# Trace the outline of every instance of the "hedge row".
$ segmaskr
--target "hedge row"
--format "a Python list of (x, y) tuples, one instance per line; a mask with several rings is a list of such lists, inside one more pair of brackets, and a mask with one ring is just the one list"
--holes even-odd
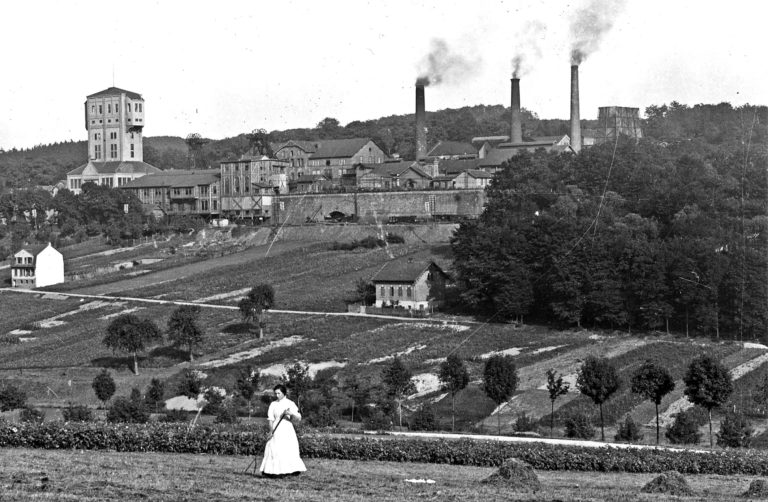
[[(367, 461), (371, 460), (405, 462), (438, 463), (492, 467), (500, 465), (505, 458), (513, 457), (528, 462), (536, 469), (644, 473), (674, 470), (685, 474), (720, 474), (768, 475), (768, 454), (742, 450), (727, 450), (711, 452), (603, 447), (599, 448), (528, 443), (513, 443), (467, 439), (420, 439), (396, 437), (382, 438), (308, 434), (299, 437), (303, 457)], [(139, 424), (72, 423), (51, 422), (40, 424), (0, 424), (0, 447), (18, 447), (52, 449), (106, 449), (114, 451), (192, 453), (231, 455), (261, 454), (266, 440), (265, 431), (247, 430), (241, 427), (206, 425), (189, 430), (186, 425), (158, 423)]]

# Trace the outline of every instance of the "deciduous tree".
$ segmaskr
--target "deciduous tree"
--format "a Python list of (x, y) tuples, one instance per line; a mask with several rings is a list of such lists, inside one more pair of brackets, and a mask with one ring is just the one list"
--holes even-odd
[(387, 388), (389, 396), (397, 402), (398, 408), (399, 426), (402, 426), (402, 403), (408, 394), (415, 392), (415, 385), (411, 379), (412, 375), (411, 371), (405, 365), (400, 358), (396, 356), (390, 365), (385, 368), (382, 376), (382, 380)]
[(202, 343), (203, 337), (203, 332), (197, 323), (200, 312), (200, 307), (196, 305), (181, 305), (172, 314), (168, 321), (167, 328), (169, 338), (176, 346), (187, 347), (189, 352), (189, 359), (192, 363), (194, 355), (194, 349)]
[[(483, 373), (484, 391), (496, 404), (497, 408), (511, 397), (517, 388), (518, 382), (517, 368), (511, 356), (493, 355), (486, 362)], [(500, 418), (500, 410), (497, 409), (497, 420), (498, 434), (501, 435)]]
[(557, 398), (568, 393), (570, 387), (569, 383), (564, 381), (562, 375), (558, 375), (554, 369), (550, 369), (546, 371), (547, 379), (547, 388), (551, 405), (550, 436), (553, 436), (554, 420), (554, 405)]
[(263, 338), (263, 326), (261, 320), (261, 316), (263, 312), (269, 309), (274, 305), (275, 297), (274, 288), (268, 284), (259, 284), (251, 289), (245, 297), (239, 301), (238, 305), (244, 322), (250, 323), (255, 321), (259, 327), (259, 338)]
[(577, 379), (577, 386), (581, 393), (591, 398), (593, 402), (599, 406), (601, 426), (601, 441), (605, 440), (604, 432), (603, 403), (607, 401), (615, 392), (619, 390), (621, 384), (615, 367), (605, 358), (599, 358), (592, 356), (588, 356), (580, 368)]
[(455, 354), (451, 354), (447, 356), (446, 361), (441, 364), (438, 376), (444, 387), (451, 395), (452, 431), (455, 431), (455, 397), (457, 393), (468, 385), (469, 381), (469, 373), (464, 363), (460, 357)]
[(109, 372), (104, 368), (94, 379), (92, 383), (92, 387), (98, 399), (106, 406), (107, 401), (113, 396), (116, 390), (116, 386), (114, 380)]
[(655, 404), (656, 420), (656, 443), (659, 444), (660, 433), (659, 414), (659, 406), (663, 398), (675, 388), (674, 380), (667, 369), (647, 359), (633, 374), (631, 378), (631, 391), (642, 396)]
[(103, 340), (104, 345), (112, 349), (132, 353), (134, 365), (134, 373), (138, 375), (138, 366), (137, 353), (144, 350), (152, 342), (162, 339), (162, 334), (153, 321), (146, 319), (142, 319), (132, 314), (121, 314), (110, 323), (107, 328), (107, 334)]
[(710, 446), (713, 446), (712, 425), (712, 410), (721, 406), (726, 402), (733, 391), (733, 384), (728, 370), (708, 355), (703, 355), (692, 360), (683, 379), (686, 386), (684, 394), (693, 404), (701, 406), (708, 411)]

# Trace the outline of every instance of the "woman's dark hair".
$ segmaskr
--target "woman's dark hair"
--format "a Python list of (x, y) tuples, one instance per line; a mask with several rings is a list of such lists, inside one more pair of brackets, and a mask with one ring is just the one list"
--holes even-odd
[(274, 386), (273, 391), (279, 390), (285, 395), (287, 395), (287, 389), (285, 385), (283, 384), (278, 384)]

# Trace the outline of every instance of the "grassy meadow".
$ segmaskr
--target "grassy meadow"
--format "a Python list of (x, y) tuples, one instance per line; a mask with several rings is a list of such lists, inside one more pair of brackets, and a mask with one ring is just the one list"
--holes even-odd
[[(670, 496), (641, 493), (642, 487), (657, 476), (653, 474), (589, 473), (566, 471), (536, 471), (543, 488), (537, 492), (518, 491), (503, 485), (482, 483), (497, 469), (448, 465), (306, 459), (307, 472), (297, 477), (270, 479), (242, 473), (253, 458), (241, 456), (217, 456), (184, 454), (124, 453), (97, 451), (45, 451), (21, 449), (1, 449), (0, 460), (4, 467), (0, 473), (1, 501), (99, 501), (103, 500), (202, 501), (320, 501), (324, 502), (436, 500), (443, 501), (596, 501), (615, 502), (632, 500), (649, 501), (669, 500)], [(686, 501), (738, 501), (756, 477), (746, 476), (689, 475), (685, 477), (694, 492), (694, 496), (673, 498)], [(405, 480), (431, 480), (435, 483), (414, 483)]]

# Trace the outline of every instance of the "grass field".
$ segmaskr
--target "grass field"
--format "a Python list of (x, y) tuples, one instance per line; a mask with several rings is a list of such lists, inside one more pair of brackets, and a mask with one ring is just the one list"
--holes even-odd
[[(0, 461), (4, 467), (0, 473), (0, 501), (99, 501), (103, 500), (202, 501), (231, 501), (252, 500), (293, 502), (298, 501), (342, 502), (375, 500), (380, 501), (432, 500), (447, 501), (496, 501), (503, 500), (536, 501), (652, 501), (669, 500), (674, 497), (641, 493), (640, 489), (657, 475), (653, 474), (590, 473), (536, 471), (543, 488), (537, 493), (515, 491), (502, 485), (481, 483), (496, 469), (432, 464), (340, 461), (305, 459), (308, 471), (300, 476), (281, 479), (268, 479), (241, 473), (252, 459), (240, 456), (216, 456), (181, 454), (127, 453), (96, 451), (48, 451), (17, 449), (0, 449)], [(698, 501), (737, 501), (755, 477), (745, 476), (689, 475), (685, 477), (696, 495), (673, 500)], [(405, 480), (431, 480), (435, 483), (413, 483)]]

